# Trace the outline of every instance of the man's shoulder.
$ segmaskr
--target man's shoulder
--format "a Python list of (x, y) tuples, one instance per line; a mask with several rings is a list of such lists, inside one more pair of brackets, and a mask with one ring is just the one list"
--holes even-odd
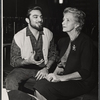
[(44, 26), (43, 31), (45, 34), (53, 34), (50, 29), (49, 29), (45, 27)]
[(16, 33), (15, 36), (16, 37), (20, 37), (26, 34), (26, 27)]

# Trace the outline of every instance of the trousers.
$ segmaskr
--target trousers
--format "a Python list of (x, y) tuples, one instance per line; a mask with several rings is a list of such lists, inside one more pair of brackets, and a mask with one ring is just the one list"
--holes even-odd
[(84, 82), (83, 82), (80, 80), (74, 80), (59, 82), (50, 82), (45, 79), (44, 79), (37, 81), (35, 85), (34, 86), (35, 89), (43, 96), (48, 100), (68, 100), (76, 97), (82, 95), (91, 91), (93, 87), (85, 85)]
[(41, 69), (39, 66), (35, 65), (26, 65), (26, 66), (15, 68), (8, 74), (5, 80), (6, 85), (6, 89), (9, 90), (18, 90), (19, 88), (19, 84), (23, 82), (28, 80), (29, 78), (33, 77), (34, 79), (34, 83), (32, 84), (34, 84), (36, 80), (35, 81), (35, 76), (37, 72)]

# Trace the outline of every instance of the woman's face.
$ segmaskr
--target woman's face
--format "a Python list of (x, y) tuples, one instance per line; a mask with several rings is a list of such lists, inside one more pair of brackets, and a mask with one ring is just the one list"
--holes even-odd
[(62, 24), (63, 32), (70, 32), (75, 29), (76, 29), (78, 24), (77, 25), (76, 19), (73, 14), (68, 12), (69, 13), (65, 13), (64, 15)]

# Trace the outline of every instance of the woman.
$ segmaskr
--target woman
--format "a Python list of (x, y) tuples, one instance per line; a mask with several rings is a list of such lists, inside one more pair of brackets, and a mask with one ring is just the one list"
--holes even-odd
[(92, 66), (93, 64), (93, 45), (91, 39), (81, 32), (82, 28), (84, 24), (85, 13), (75, 8), (74, 8), (69, 7), (64, 10), (63, 15), (64, 15), (62, 24), (63, 30), (64, 33), (65, 31), (68, 35), (68, 37), (63, 38), (58, 41), (58, 45), (59, 55), (60, 58), (59, 63), (54, 72), (55, 73), (50, 73), (46, 78), (39, 81), (35, 84), (36, 94), (37, 97), (41, 100), (53, 100), (64, 99), (68, 99), (73, 98), (86, 93), (90, 91), (94, 87), (95, 83), (95, 77)]

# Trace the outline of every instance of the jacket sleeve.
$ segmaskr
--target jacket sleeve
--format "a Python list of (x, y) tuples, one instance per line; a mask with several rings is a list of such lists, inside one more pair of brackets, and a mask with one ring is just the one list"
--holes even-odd
[(50, 46), (48, 54), (48, 59), (54, 61), (55, 61), (56, 55), (56, 45), (54, 44), (54, 40), (53, 38), (50, 42)]
[(14, 67), (18, 67), (22, 64), (21, 63), (23, 60), (21, 56), (21, 52), (19, 47), (17, 45), (14, 39), (13, 39), (11, 47), (10, 58), (10, 65)]
[(81, 67), (78, 71), (82, 78), (82, 80), (84, 80), (88, 78), (90, 76), (92, 64), (93, 58), (93, 46), (92, 41), (87, 41), (89, 40), (85, 41), (82, 45), (82, 49), (80, 61), (81, 61)]

